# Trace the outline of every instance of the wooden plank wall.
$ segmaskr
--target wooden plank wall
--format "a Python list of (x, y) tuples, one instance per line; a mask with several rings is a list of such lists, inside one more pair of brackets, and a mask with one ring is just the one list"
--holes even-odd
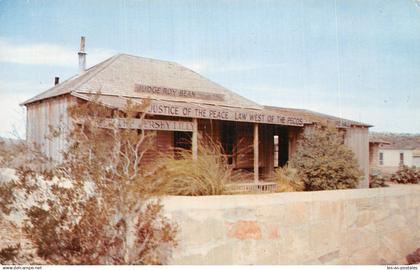
[(174, 148), (174, 136), (173, 131), (145, 131), (147, 132), (156, 134), (151, 138), (153, 147), (149, 150), (147, 151), (143, 157), (143, 161), (141, 161), (149, 164), (161, 155), (173, 155), (174, 153), (173, 146)]
[(259, 128), (260, 134), (260, 165), (262, 169), (260, 173), (262, 174), (262, 179), (270, 178), (273, 174), (274, 168), (274, 125), (260, 125), (260, 130)]
[[(27, 105), (27, 130), (26, 137), (28, 142), (38, 145), (43, 153), (48, 157), (58, 163), (62, 161), (62, 156), (61, 152), (65, 146), (65, 134), (68, 130), (71, 124), (68, 117), (68, 107), (75, 102), (75, 98), (70, 96), (63, 96), (45, 100)], [(60, 131), (59, 135), (54, 137), (48, 137), (52, 135), (50, 127), (54, 129), (59, 129)]]
[(297, 149), (298, 143), (298, 141), (300, 137), (303, 132), (303, 130), (302, 128), (292, 127), (288, 127), (288, 131), (289, 147), (288, 151), (289, 155), (289, 160), (292, 158), (295, 153)]
[(253, 157), (254, 159), (253, 150), (253, 123), (238, 123), (236, 126), (236, 150), (237, 154), (235, 158), (236, 168), (241, 169), (253, 169)]
[(369, 186), (369, 142), (368, 127), (353, 127), (346, 129), (345, 137), (345, 144), (354, 152), (358, 162), (360, 169), (363, 171), (364, 175), (363, 181), (359, 185), (360, 188), (368, 188)]
[(197, 119), (198, 121), (198, 126), (199, 140), (206, 137), (207, 136), (211, 138), (215, 143), (219, 143), (220, 141), (220, 121), (205, 119)]

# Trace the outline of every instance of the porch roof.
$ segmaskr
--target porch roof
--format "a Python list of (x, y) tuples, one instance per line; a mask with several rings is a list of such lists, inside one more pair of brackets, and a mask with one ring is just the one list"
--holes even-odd
[(271, 106), (264, 106), (265, 109), (271, 110), (280, 113), (285, 113), (305, 118), (308, 122), (313, 123), (320, 123), (324, 122), (336, 124), (335, 125), (340, 128), (347, 128), (353, 126), (368, 127), (372, 127), (372, 125), (364, 123), (346, 119), (309, 110), (292, 108), (287, 108)]
[[(145, 112), (152, 115), (160, 115), (178, 117), (195, 118), (230, 121), (245, 122), (293, 126), (302, 126), (313, 123), (305, 118), (288, 112), (280, 113), (267, 109), (253, 109), (237, 108), (226, 106), (219, 106), (194, 102), (172, 102), (164, 100), (152, 99), (147, 99), (151, 102), (144, 109)], [(139, 105), (145, 104), (145, 99), (111, 95), (76, 93), (72, 93), (73, 96), (90, 101), (95, 101), (105, 106), (116, 109), (123, 110), (125, 109), (129, 101), (137, 103)]]

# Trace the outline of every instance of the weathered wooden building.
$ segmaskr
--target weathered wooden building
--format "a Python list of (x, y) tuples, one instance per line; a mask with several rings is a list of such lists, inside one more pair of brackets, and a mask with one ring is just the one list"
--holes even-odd
[[(209, 80), (189, 69), (173, 62), (145, 58), (124, 54), (119, 54), (86, 70), (84, 44), (79, 52), (80, 74), (60, 83), (56, 80), (55, 86), (23, 103), (27, 109), (27, 141), (39, 144), (45, 154), (59, 162), (61, 158), (60, 152), (64, 146), (64, 138), (60, 136), (48, 141), (45, 137), (51, 127), (57, 126), (62, 122), (67, 126), (71, 123), (66, 109), (76, 102), (92, 100), (94, 93), (101, 92), (99, 101), (106, 106), (118, 110), (125, 106), (127, 99), (140, 102), (144, 99), (150, 99), (151, 103), (148, 109), (145, 124), (146, 128), (156, 130), (156, 150), (163, 151), (177, 147), (191, 147), (194, 156), (197, 150), (197, 140), (205, 134), (217, 140), (222, 144), (231, 164), (237, 168), (254, 171), (254, 181), (258, 181), (270, 175), (276, 165), (284, 165), (295, 151), (299, 134), (312, 128), (315, 123), (323, 121), (333, 122), (345, 131), (345, 142), (353, 150), (366, 177), (361, 186), (368, 187), (369, 150), (368, 131), (370, 125), (304, 110), (264, 106), (245, 98)], [(278, 142), (278, 149), (274, 149), (274, 137)], [(185, 145), (185, 138), (190, 138), (190, 145)]]

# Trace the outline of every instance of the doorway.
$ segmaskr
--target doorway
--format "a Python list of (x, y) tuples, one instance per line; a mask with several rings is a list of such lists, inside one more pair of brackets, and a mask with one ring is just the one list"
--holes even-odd
[(236, 131), (236, 127), (235, 122), (222, 122), (221, 125), (221, 144), (223, 148), (224, 152), (224, 153), (227, 157), (228, 164), (233, 164), (234, 160), (233, 155), (234, 157), (235, 145)]
[(275, 139), (276, 148), (274, 152), (276, 153), (277, 157), (277, 164), (274, 165), (278, 167), (282, 167), (286, 165), (289, 159), (289, 146), (288, 129), (285, 127), (278, 127), (276, 128), (275, 137), (274, 141)]
[(193, 149), (192, 148), (192, 140), (191, 142), (192, 133), (190, 132), (174, 131), (173, 134), (174, 134), (174, 138), (175, 156), (176, 159), (180, 159), (181, 157), (180, 153), (182, 149), (189, 150)]

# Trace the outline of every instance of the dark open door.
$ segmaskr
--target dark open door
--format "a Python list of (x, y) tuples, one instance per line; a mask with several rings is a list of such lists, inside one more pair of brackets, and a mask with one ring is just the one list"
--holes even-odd
[(182, 149), (191, 150), (192, 146), (191, 140), (192, 134), (191, 132), (186, 132), (174, 131), (174, 140), (175, 154), (175, 158), (180, 158), (178, 149)]
[(277, 132), (278, 138), (278, 163), (279, 167), (283, 167), (288, 162), (289, 152), (289, 148), (288, 131), (286, 127), (277, 127), (276, 134)]

